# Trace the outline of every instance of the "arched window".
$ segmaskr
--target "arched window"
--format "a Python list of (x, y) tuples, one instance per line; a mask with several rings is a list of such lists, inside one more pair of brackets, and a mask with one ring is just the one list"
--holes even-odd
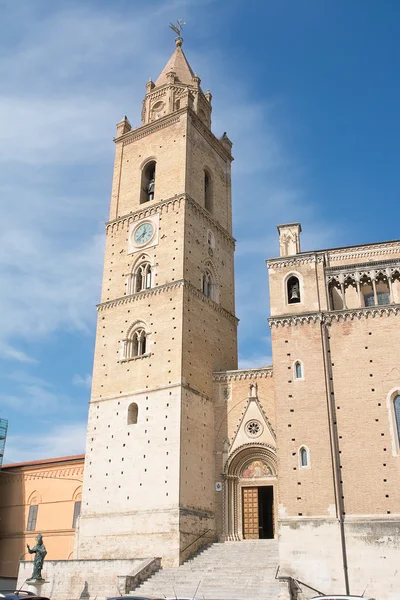
[(212, 276), (209, 270), (207, 269), (206, 269), (203, 274), (202, 279), (202, 291), (205, 296), (209, 298), (213, 299), (213, 287), (214, 285)]
[(294, 365), (294, 373), (295, 379), (302, 379), (303, 377), (303, 367), (301, 362), (300, 361), (296, 361)]
[(28, 500), (29, 505), (28, 520), (27, 518), (26, 531), (36, 531), (36, 526), (38, 511), (38, 507), (41, 500), (37, 492), (33, 492)]
[(299, 279), (294, 276), (290, 276), (287, 282), (287, 300), (289, 304), (295, 303), (299, 303), (301, 301), (300, 290), (300, 286)]
[(394, 398), (393, 402), (395, 418), (396, 423), (397, 435), (398, 443), (400, 447), (400, 394), (397, 394)]
[(134, 276), (134, 285), (133, 292), (139, 292), (143, 290), (151, 288), (151, 265), (147, 261), (143, 263), (139, 264), (135, 271)]
[(204, 174), (204, 198), (205, 206), (206, 210), (210, 212), (211, 214), (213, 211), (213, 201), (212, 182), (210, 174), (205, 169)]
[(127, 360), (145, 355), (148, 350), (148, 344), (146, 330), (142, 327), (138, 327), (129, 334), (128, 338), (123, 341), (122, 356), (122, 360)]
[(309, 465), (309, 453), (306, 447), (301, 447), (299, 453), (299, 457), (300, 467), (303, 468), (308, 467)]
[(141, 187), (140, 202), (141, 204), (150, 201), (154, 199), (155, 189), (156, 166), (156, 162), (154, 160), (149, 162), (144, 166), (142, 170), (141, 181)]
[(138, 418), (138, 405), (135, 403), (131, 403), (128, 408), (127, 423), (129, 425), (133, 424), (137, 424)]

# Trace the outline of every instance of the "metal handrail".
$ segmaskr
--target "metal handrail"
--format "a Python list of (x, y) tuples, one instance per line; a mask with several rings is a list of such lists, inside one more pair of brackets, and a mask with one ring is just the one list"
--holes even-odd
[(182, 550), (180, 552), (181, 555), (184, 552), (191, 546), (205, 535), (210, 531), (212, 530), (210, 528), (205, 531)]
[(302, 581), (295, 578), (289, 578), (291, 579), (298, 585), (304, 586), (313, 591), (317, 592), (320, 596), (323, 596), (327, 594), (325, 594), (319, 590), (309, 585)]

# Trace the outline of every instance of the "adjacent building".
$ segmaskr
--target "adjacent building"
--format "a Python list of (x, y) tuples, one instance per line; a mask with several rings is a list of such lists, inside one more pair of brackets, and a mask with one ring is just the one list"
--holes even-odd
[(83, 474), (84, 455), (3, 465), (0, 475), (0, 577), (16, 577), (20, 560), (28, 559), (26, 544), (34, 546), (36, 537), (39, 532), (43, 534), (49, 558), (63, 560), (71, 558), (73, 553), (75, 528), (80, 511)]

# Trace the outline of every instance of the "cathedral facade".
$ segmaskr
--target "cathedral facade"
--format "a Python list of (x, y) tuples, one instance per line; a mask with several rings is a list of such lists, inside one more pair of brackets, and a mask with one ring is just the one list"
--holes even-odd
[(234, 239), (232, 235), (231, 182), (232, 145), (226, 133), (218, 139), (211, 131), (212, 96), (204, 93), (181, 48), (182, 40), (178, 37), (176, 49), (158, 79), (147, 83), (140, 128), (132, 129), (126, 116), (117, 126), (115, 161), (109, 221), (106, 225), (106, 243), (102, 295), (98, 315), (92, 394), (90, 402), (81, 513), (75, 537), (76, 561), (161, 556), (164, 566), (178, 565), (209, 542), (275, 538), (279, 540), (280, 575), (299, 579), (316, 588), (338, 593), (379, 590), (379, 598), (390, 598), (400, 556), (400, 356), (398, 333), (400, 306), (400, 241), (305, 252), (300, 249), (300, 223), (278, 225), (279, 256), (268, 260), (273, 367), (237, 370), (237, 323), (234, 299)]

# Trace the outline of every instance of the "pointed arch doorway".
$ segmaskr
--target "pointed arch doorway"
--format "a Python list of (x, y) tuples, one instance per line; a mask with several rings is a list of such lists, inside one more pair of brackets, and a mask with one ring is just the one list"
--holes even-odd
[(225, 470), (224, 505), (224, 540), (263, 539), (275, 538), (277, 530), (276, 525), (277, 516), (275, 507), (277, 492), (277, 482), (276, 453), (275, 448), (262, 444), (255, 446), (250, 444), (240, 448), (229, 457), (226, 463)]

